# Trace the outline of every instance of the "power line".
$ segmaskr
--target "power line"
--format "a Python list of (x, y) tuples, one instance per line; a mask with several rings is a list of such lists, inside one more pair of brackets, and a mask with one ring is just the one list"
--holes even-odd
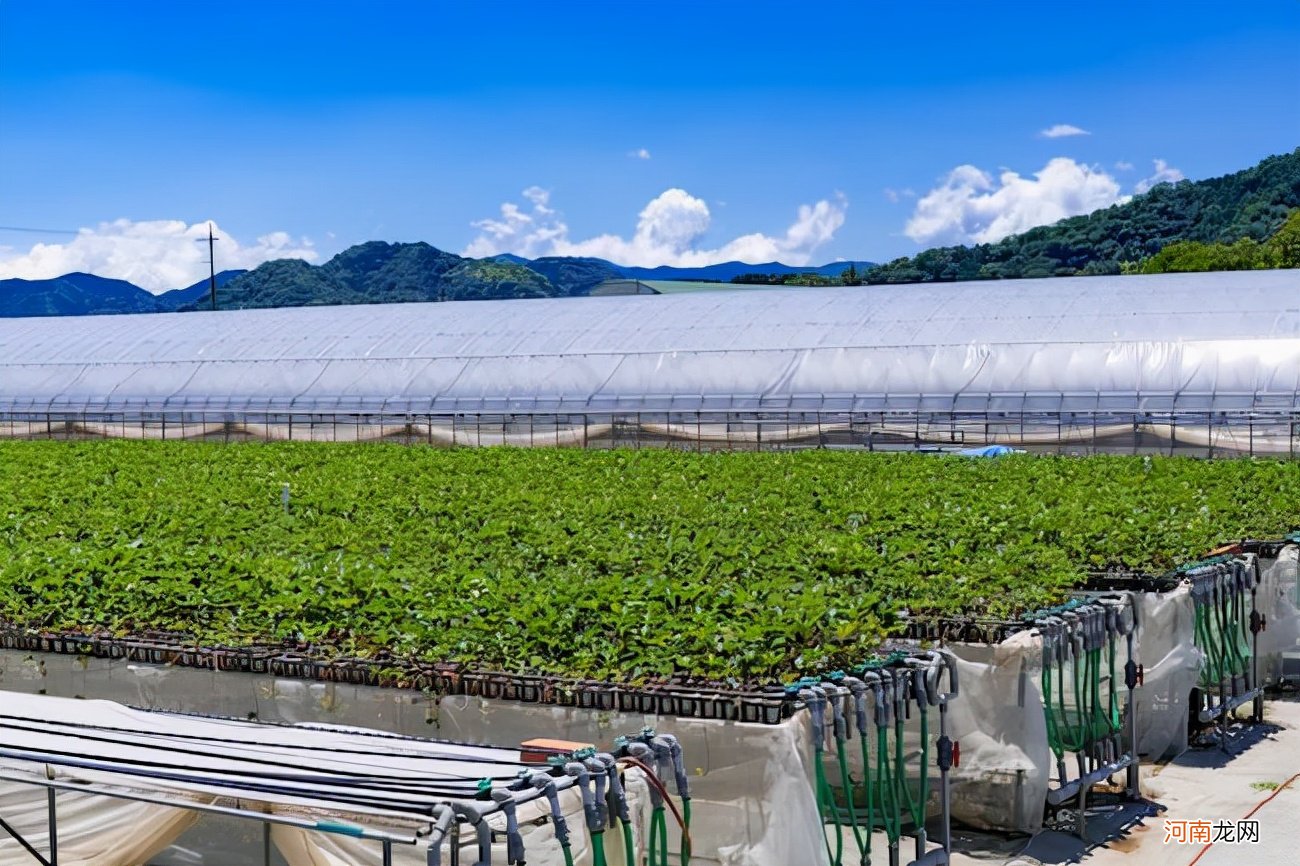
[(0, 226), (0, 231), (29, 233), (52, 234), (62, 234), (73, 235), (80, 234), (78, 230), (55, 229), (45, 228), (5, 226)]

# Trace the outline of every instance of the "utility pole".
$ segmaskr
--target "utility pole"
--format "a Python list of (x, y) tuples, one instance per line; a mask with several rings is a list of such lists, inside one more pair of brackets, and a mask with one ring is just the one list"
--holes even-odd
[(216, 300), (216, 287), (215, 276), (214, 239), (211, 222), (209, 222), (209, 234), (208, 238), (209, 250), (210, 278), (210, 293), (211, 307), (214, 312), (217, 309)]
[[(210, 282), (210, 304), (213, 311), (217, 310), (216, 295), (215, 268), (214, 245), (215, 240), (220, 240), (213, 236), (212, 224), (209, 220), (208, 226), (209, 230), (207, 241), (209, 248)], [(201, 238), (196, 241), (201, 243), (204, 240)]]

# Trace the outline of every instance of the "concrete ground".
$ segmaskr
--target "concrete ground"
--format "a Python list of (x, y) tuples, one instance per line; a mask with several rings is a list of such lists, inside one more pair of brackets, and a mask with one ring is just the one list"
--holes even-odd
[[(1103, 838), (1111, 831), (1119, 832), (1118, 839), (1090, 849), (1068, 834), (1046, 831), (1027, 841), (1016, 854), (986, 846), (953, 855), (954, 866), (1032, 866), (1083, 861), (1090, 866), (1132, 866), (1138, 864), (1224, 866), (1247, 863), (1257, 866), (1293, 866), (1300, 863), (1300, 778), (1282, 790), (1275, 789), (1300, 771), (1300, 696), (1293, 694), (1268, 700), (1263, 724), (1241, 731), (1228, 745), (1227, 751), (1217, 748), (1194, 749), (1168, 763), (1142, 767), (1142, 792), (1165, 809), (1159, 813), (1129, 806), (1110, 816), (1090, 818), (1091, 837)], [(1258, 823), (1258, 843), (1213, 842), (1202, 854), (1203, 844), (1165, 843), (1166, 823), (1185, 821), (1231, 822), (1234, 828), (1249, 816)], [(964, 840), (954, 835), (960, 849)]]

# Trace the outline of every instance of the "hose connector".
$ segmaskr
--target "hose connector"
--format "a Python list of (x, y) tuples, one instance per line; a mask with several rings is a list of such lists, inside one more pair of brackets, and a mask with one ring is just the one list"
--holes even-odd
[(591, 788), (589, 771), (583, 763), (578, 761), (572, 761), (564, 765), (564, 772), (575, 779), (582, 796), (584, 811), (588, 830), (595, 832), (603, 830), (603, 822)]
[(517, 819), (517, 803), (514, 797), (508, 790), (494, 789), (491, 793), (492, 798), (497, 804), (505, 816), (506, 821), (507, 865), (514, 866), (525, 863), (524, 846)]
[(452, 808), (445, 803), (436, 805), (432, 811), (432, 822), (426, 860), (427, 866), (441, 866), (441, 846), (455, 820), (455, 815)]
[(662, 734), (662, 739), (667, 742), (670, 748), (670, 756), (678, 795), (684, 800), (690, 800), (689, 783), (684, 760), (684, 751), (678, 738), (672, 734)]
[[(639, 742), (630, 742), (627, 746), (628, 755), (639, 760), (657, 779), (659, 774), (654, 766), (655, 762), (652, 749), (647, 743)], [(652, 808), (656, 809), (664, 807), (664, 802), (657, 785), (651, 784), (650, 793)]]
[(556, 839), (562, 847), (567, 848), (570, 844), (570, 832), (558, 799), (558, 790), (554, 778), (544, 773), (532, 775), (531, 782), (532, 786), (543, 793), (546, 797), (551, 811), (551, 817), (555, 830)]

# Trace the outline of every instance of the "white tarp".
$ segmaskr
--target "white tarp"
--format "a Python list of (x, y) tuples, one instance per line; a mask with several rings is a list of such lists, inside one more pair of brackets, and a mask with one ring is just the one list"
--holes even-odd
[(1143, 670), (1143, 682), (1135, 691), (1138, 748), (1139, 754), (1152, 761), (1173, 758), (1187, 749), (1190, 695), (1199, 678), (1203, 653), (1195, 646), (1195, 607), (1189, 586), (1181, 585), (1168, 593), (1137, 593), (1139, 638), (1135, 654)]
[(1300, 387), (1300, 317), (1295, 310), (1300, 271), (1272, 271), (1076, 278), (643, 296), (299, 308), (141, 315), (0, 319), (0, 410), (63, 408), (120, 411), (161, 405), (241, 411), (341, 413), (380, 406), (397, 412), (497, 413), (549, 406), (618, 411), (721, 410), (1065, 412), (1214, 411), (1270, 407), (1292, 410)]
[(1265, 618), (1265, 630), (1258, 634), (1259, 677), (1262, 685), (1275, 685), (1282, 675), (1282, 652), (1300, 649), (1300, 612), (1296, 608), (1298, 569), (1300, 565), (1300, 545), (1286, 545), (1275, 560), (1260, 559), (1261, 581), (1256, 593), (1256, 608)]
[[(648, 725), (678, 737), (682, 744), (692, 792), (694, 863), (698, 866), (781, 866), (819, 862), (825, 856), (812, 783), (811, 739), (807, 712), (774, 726), (526, 704), (460, 696), (439, 699), (409, 691), (132, 663), (106, 659), (0, 651), (0, 689), (102, 698), (142, 706), (236, 716), (253, 715), (262, 720), (294, 723), (326, 722), (371, 727), (408, 735), (436, 736), (465, 742), (514, 744), (539, 736), (606, 745), (619, 735), (633, 733)], [(669, 850), (678, 850), (679, 836), (670, 817)], [(570, 821), (577, 846), (580, 825)]]
[(946, 646), (958, 659), (960, 694), (949, 710), (950, 736), (960, 744), (960, 764), (950, 772), (952, 817), (976, 828), (1004, 831), (1035, 832), (1041, 827), (1043, 808), (1053, 771), (1039, 679), (1042, 667), (1042, 638), (1030, 631), (1022, 631), (996, 645), (954, 644)]
[[(473, 802), (479, 779), (494, 779), (493, 788), (502, 788), (524, 766), (518, 749), (498, 749), (395, 736), (356, 728), (283, 726), (137, 710), (111, 702), (8, 693), (0, 727), (0, 816), (33, 841), (49, 840), (43, 780), (85, 786), (85, 793), (59, 794), (60, 861), (99, 866), (133, 866), (154, 855), (180, 834), (194, 817), (172, 807), (199, 802), (319, 821), (337, 821), (414, 838), (439, 802)], [(273, 834), (294, 866), (336, 862), (343, 864), (368, 862), (378, 843), (278, 828)], [(519, 807), (534, 845), (527, 853), (529, 862), (558, 865), (563, 861), (550, 826), (539, 826), (536, 820), (549, 814), (549, 805), (532, 791)], [(580, 794), (566, 776), (556, 780), (578, 853), (588, 848)], [(641, 838), (649, 827), (646, 780), (634, 769), (628, 771), (630, 805)], [(427, 845), (406, 846), (408, 863), (423, 862)], [(117, 791), (152, 800), (147, 804), (91, 793)], [(495, 815), (488, 825), (504, 830), (504, 815)]]
[[(138, 866), (163, 850), (196, 821), (197, 812), (163, 805), (107, 798), (89, 793), (59, 791), (57, 797), (59, 866)], [(0, 780), (0, 817), (17, 830), (39, 851), (48, 852), (49, 837), (46, 788), (35, 785)], [(35, 862), (19, 844), (0, 830), (0, 866), (34, 866)]]

